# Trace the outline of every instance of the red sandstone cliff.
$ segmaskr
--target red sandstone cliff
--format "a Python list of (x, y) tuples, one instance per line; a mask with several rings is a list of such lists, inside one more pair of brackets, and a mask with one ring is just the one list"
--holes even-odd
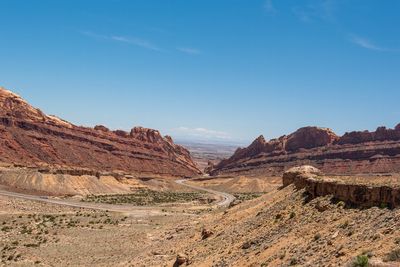
[(53, 116), (48, 116), (38, 109), (34, 108), (19, 96), (0, 87), (0, 162), (26, 166), (48, 166), (58, 168), (84, 168), (99, 171), (119, 171), (170, 176), (191, 176), (201, 173), (192, 160), (189, 152), (184, 148), (173, 143), (171, 137), (162, 137), (158, 131), (139, 127), (133, 128), (130, 133), (121, 130), (111, 131), (104, 126), (98, 126), (91, 128), (77, 126)]
[(266, 175), (280, 175), (286, 170), (291, 167), (307, 164), (312, 165), (320, 169), (326, 173), (333, 174), (377, 173), (396, 172), (400, 172), (400, 124), (393, 129), (387, 129), (384, 127), (380, 127), (374, 132), (367, 131), (346, 133), (341, 137), (337, 136), (332, 130), (326, 128), (310, 127), (304, 127), (289, 135), (267, 141), (261, 136), (254, 141), (249, 147), (238, 149), (234, 155), (230, 158), (222, 161), (208, 170), (211, 175), (234, 173), (250, 173)]

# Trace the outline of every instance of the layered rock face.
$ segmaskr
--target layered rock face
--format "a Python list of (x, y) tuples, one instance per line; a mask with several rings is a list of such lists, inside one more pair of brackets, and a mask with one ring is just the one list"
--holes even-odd
[(305, 189), (308, 194), (313, 198), (330, 195), (339, 200), (355, 205), (363, 207), (382, 206), (393, 208), (400, 206), (400, 188), (397, 186), (392, 186), (381, 184), (361, 184), (349, 181), (349, 182), (342, 181), (338, 179), (330, 178), (325, 176), (317, 169), (311, 166), (302, 166), (300, 167), (295, 167), (290, 169), (283, 174), (283, 184), (285, 187), (292, 184), (298, 189)]
[(308, 164), (316, 167), (329, 174), (385, 173), (396, 172), (400, 172), (400, 124), (393, 129), (387, 129), (384, 127), (380, 127), (374, 132), (365, 131), (361, 132), (353, 132), (347, 133), (340, 137), (335, 134), (332, 130), (326, 128), (310, 127), (304, 127), (289, 135), (267, 141), (261, 136), (254, 141), (249, 147), (237, 150), (235, 154), (230, 158), (222, 161), (208, 170), (211, 175), (224, 174), (232, 174), (247, 173), (265, 175), (281, 175), (286, 170), (292, 167)]
[(31, 167), (48, 167), (64, 169), (81, 168), (99, 171), (119, 171), (131, 173), (172, 176), (192, 176), (201, 173), (192, 160), (189, 152), (184, 148), (173, 143), (171, 137), (163, 137), (158, 131), (140, 127), (133, 128), (130, 133), (121, 130), (111, 131), (106, 127), (101, 125), (91, 128), (76, 126), (54, 116), (48, 116), (38, 109), (34, 108), (19, 96), (0, 87), (0, 162)]

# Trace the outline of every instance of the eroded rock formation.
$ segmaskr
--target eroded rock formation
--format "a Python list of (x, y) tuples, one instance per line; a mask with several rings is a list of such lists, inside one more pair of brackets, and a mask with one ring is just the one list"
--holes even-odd
[(174, 144), (171, 137), (164, 137), (156, 130), (139, 127), (133, 128), (130, 133), (120, 130), (112, 131), (101, 125), (91, 128), (77, 126), (54, 116), (48, 116), (38, 109), (34, 108), (19, 96), (0, 87), (0, 162), (23, 166), (38, 167), (49, 166), (62, 169), (75, 168), (85, 168), (98, 171), (121, 171), (133, 173), (149, 174), (171, 176), (191, 176), (201, 173), (192, 160), (189, 152), (181, 146)]
[(320, 169), (326, 173), (339, 174), (375, 173), (400, 172), (400, 124), (393, 129), (388, 129), (384, 127), (380, 127), (374, 132), (365, 131), (361, 132), (353, 132), (347, 133), (340, 137), (335, 134), (332, 130), (326, 128), (310, 127), (304, 127), (289, 135), (267, 141), (261, 136), (254, 141), (248, 148), (239, 148), (231, 158), (222, 161), (208, 170), (211, 175), (226, 174), (250, 173), (264, 175), (280, 175), (286, 170), (292, 167), (307, 164), (312, 165)]
[(283, 183), (285, 187), (293, 183), (297, 189), (305, 189), (308, 194), (313, 198), (317, 197), (330, 195), (339, 200), (362, 207), (372, 207), (370, 206), (389, 207), (393, 208), (400, 206), (400, 188), (397, 186), (391, 186), (380, 184), (363, 184), (355, 183), (350, 181), (346, 182), (339, 179), (330, 178), (322, 175), (322, 173), (317, 169), (311, 166), (303, 166), (290, 169), (283, 174)]

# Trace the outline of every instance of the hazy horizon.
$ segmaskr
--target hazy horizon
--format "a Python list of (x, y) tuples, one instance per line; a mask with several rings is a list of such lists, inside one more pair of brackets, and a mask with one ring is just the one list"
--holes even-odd
[(0, 85), (19, 94), (37, 108), (78, 125), (92, 126), (101, 124), (111, 128), (128, 130), (134, 126), (141, 126), (160, 130), (163, 135), (171, 135), (174, 139), (183, 140), (245, 144), (262, 134), (269, 140), (292, 132), (301, 127), (312, 126), (329, 127), (338, 134), (356, 130), (373, 130), (380, 126), (394, 127), (400, 120), (400, 109), (398, 105), (400, 77), (400, 37), (397, 30), (400, 2), (322, 0), (286, 1), (263, 0), (257, 1), (127, 1), (123, 0), (97, 1), (40, 1), (2, 0), (0, 4), (4, 22), (0, 27), (3, 39), (1, 46)]

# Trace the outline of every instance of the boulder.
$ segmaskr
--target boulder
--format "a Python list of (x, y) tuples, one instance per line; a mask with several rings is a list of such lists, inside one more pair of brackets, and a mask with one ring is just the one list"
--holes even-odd
[[(152, 129), (141, 127), (135, 127), (131, 130), (130, 135), (130, 136), (136, 139), (147, 142), (152, 143), (154, 143), (164, 141), (164, 140), (159, 131)], [(170, 138), (170, 141), (172, 141), (172, 138)]]
[(304, 166), (294, 167), (286, 171), (283, 175), (283, 186), (285, 187), (289, 185), (294, 183), (297, 178), (301, 177), (305, 178), (318, 176), (322, 175), (321, 171), (313, 166), (305, 165)]
[(186, 263), (186, 265), (189, 261), (189, 259), (187, 255), (185, 254), (179, 253), (177, 256), (176, 260), (173, 266), (176, 267), (176, 266), (180, 266)]
[(172, 144), (174, 144), (174, 142), (171, 136), (167, 135), (163, 137), (165, 138), (164, 139), (168, 142)]
[(106, 127), (102, 125), (97, 125), (93, 128), (96, 130), (104, 132), (109, 132), (110, 130)]
[(214, 234), (213, 231), (212, 231), (208, 229), (204, 228), (202, 231), (201, 235), (202, 239), (203, 240), (204, 240), (210, 237)]
[(115, 133), (115, 134), (120, 137), (127, 138), (129, 137), (129, 134), (125, 131), (121, 130), (117, 130), (113, 132)]

